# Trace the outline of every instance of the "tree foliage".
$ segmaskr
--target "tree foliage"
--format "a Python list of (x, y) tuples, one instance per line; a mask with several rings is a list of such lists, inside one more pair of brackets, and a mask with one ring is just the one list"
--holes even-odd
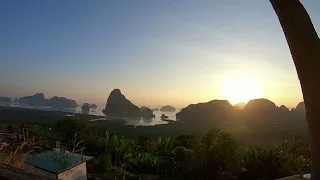
[(112, 177), (132, 179), (146, 178), (153, 179), (184, 179), (191, 180), (195, 179), (240, 180), (273, 179), (295, 174), (301, 174), (310, 172), (310, 153), (309, 144), (296, 135), (289, 139), (287, 138), (280, 144), (276, 147), (253, 147), (249, 149), (239, 149), (236, 141), (230, 134), (219, 129), (213, 129), (202, 134), (186, 135), (182, 135), (175, 137), (160, 137), (153, 139), (145, 136), (141, 136), (136, 139), (129, 139), (106, 131), (105, 136), (100, 136), (90, 131), (87, 127), (76, 120), (72, 119), (66, 119), (55, 126), (56, 131), (59, 135), (61, 140), (67, 141), (70, 139), (84, 140), (83, 145), (87, 147), (86, 154), (91, 155), (96, 157), (93, 168), (94, 172), (105, 173), (107, 179)]

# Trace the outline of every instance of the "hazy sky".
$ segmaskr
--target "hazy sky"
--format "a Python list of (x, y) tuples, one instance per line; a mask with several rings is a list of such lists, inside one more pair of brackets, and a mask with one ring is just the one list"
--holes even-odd
[[(157, 105), (170, 104), (182, 107), (188, 104), (218, 99), (225, 99), (226, 83), (233, 84), (239, 76), (253, 78), (254, 87), (259, 86), (260, 96), (270, 99), (278, 105), (284, 104), (292, 108), (302, 99), (301, 90), (288, 47), (278, 20), (268, 0), (165, 0), (151, 1), (147, 0), (93, 1), (82, 0), (66, 1), (62, 0), (50, 1), (15, 1), (8, 0), (0, 2), (0, 96), (16, 97), (42, 92), (48, 97), (56, 95), (72, 98), (79, 102), (104, 103), (112, 89), (120, 88), (125, 95), (137, 105)], [(320, 0), (302, 0), (309, 13), (318, 32), (320, 28)], [(239, 82), (234, 86), (234, 92), (243, 85)]]

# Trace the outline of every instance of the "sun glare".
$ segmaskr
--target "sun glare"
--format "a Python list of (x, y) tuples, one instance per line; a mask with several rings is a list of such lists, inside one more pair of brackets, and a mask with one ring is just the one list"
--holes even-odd
[(230, 103), (234, 104), (236, 103), (243, 102), (247, 103), (249, 100), (261, 97), (262, 93), (262, 89), (259, 82), (254, 77), (248, 76), (233, 76), (225, 80), (225, 83), (222, 87), (222, 94), (223, 98), (227, 99)]

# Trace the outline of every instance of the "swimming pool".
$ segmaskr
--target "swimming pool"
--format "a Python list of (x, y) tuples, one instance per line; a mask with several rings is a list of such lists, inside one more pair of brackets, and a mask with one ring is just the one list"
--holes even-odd
[(68, 152), (67, 152), (63, 154), (56, 150), (50, 150), (52, 151), (48, 151), (37, 154), (32, 154), (28, 155), (25, 161), (26, 163), (37, 167), (49, 172), (56, 173), (62, 171), (71, 167), (87, 159), (79, 154), (76, 154)]

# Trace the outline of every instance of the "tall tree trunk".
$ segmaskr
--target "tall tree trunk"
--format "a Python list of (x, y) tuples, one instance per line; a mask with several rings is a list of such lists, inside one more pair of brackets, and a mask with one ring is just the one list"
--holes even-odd
[(306, 115), (309, 127), (309, 131), (311, 140), (312, 166), (312, 180), (320, 180), (320, 41), (309, 16), (307, 12), (299, 0), (270, 0), (271, 3), (276, 13), (277, 14), (287, 40), (299, 78), (306, 108)]

